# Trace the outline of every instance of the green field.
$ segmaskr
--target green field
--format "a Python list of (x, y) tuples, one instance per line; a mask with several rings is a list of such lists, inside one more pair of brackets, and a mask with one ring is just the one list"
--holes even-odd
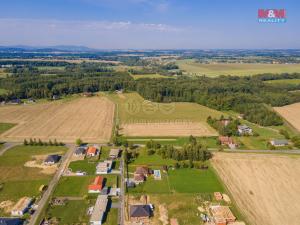
[(121, 123), (149, 122), (157, 122), (180, 121), (185, 121), (206, 122), (207, 116), (218, 117), (223, 113), (195, 103), (152, 103), (144, 100), (139, 94), (135, 93), (126, 93), (121, 96), (117, 94), (111, 94), (107, 95), (110, 99), (118, 105), (118, 115)]
[(147, 155), (146, 150), (147, 149), (142, 148), (138, 150), (138, 155), (137, 159), (134, 160), (134, 162), (130, 163), (130, 166), (143, 165), (156, 166), (169, 165), (173, 165), (175, 161), (176, 160), (168, 159), (164, 159), (159, 156), (160, 155), (155, 154), (151, 155)]
[(66, 205), (62, 206), (52, 206), (54, 207), (49, 206), (49, 208), (47, 212), (47, 217), (54, 217), (58, 219), (59, 220), (59, 224), (76, 224), (81, 223), (79, 224), (88, 223), (89, 221), (89, 217), (86, 212), (89, 206), (92, 206), (92, 204), (89, 204), (87, 200), (71, 200), (73, 201), (68, 201)]
[[(54, 192), (54, 196), (65, 196), (69, 197), (72, 196), (81, 197), (87, 194), (88, 194), (88, 185), (92, 183), (94, 181), (95, 177), (96, 176), (72, 176), (68, 177), (62, 177), (59, 182)], [(105, 185), (111, 187), (116, 187), (117, 177), (116, 175), (100, 175), (107, 179)]]
[(0, 134), (1, 134), (15, 126), (17, 124), (5, 123), (0, 123)]
[(166, 76), (158, 74), (131, 74), (131, 77), (135, 78), (133, 79), (135, 80), (145, 78), (157, 79), (158, 78), (174, 78), (172, 77)]
[(209, 168), (209, 169), (205, 170), (189, 169), (184, 169), (170, 170), (169, 173), (169, 180), (171, 189), (175, 192), (184, 193), (211, 193), (216, 191), (220, 191), (220, 192), (224, 191), (224, 190), (216, 175), (213, 170)]
[(0, 201), (6, 200), (10, 200), (15, 201), (21, 197), (26, 196), (35, 196), (39, 195), (39, 189), (40, 185), (48, 183), (52, 176), (41, 173), (41, 169), (24, 167), (25, 162), (30, 161), (34, 155), (44, 155), (54, 153), (64, 153), (67, 149), (64, 147), (51, 147), (29, 146), (17, 146), (11, 149), (10, 149), (3, 154), (0, 158), (0, 181), (3, 185), (3, 189), (0, 192)]
[(285, 84), (296, 85), (300, 85), (300, 79), (282, 79), (278, 80), (271, 80), (265, 81), (265, 83), (277, 85), (278, 84)]
[(205, 75), (211, 77), (222, 75), (236, 75), (240, 76), (251, 75), (266, 73), (289, 73), (300, 72), (300, 64), (275, 64), (243, 63), (216, 63), (204, 64), (198, 63), (192, 59), (185, 60), (178, 60), (177, 63), (180, 69), (184, 71), (189, 75)]
[(96, 170), (97, 161), (93, 162), (86, 159), (84, 160), (74, 161), (70, 163), (69, 168), (70, 168), (72, 172), (80, 171), (84, 171), (85, 172), (89, 175), (91, 175), (95, 174)]

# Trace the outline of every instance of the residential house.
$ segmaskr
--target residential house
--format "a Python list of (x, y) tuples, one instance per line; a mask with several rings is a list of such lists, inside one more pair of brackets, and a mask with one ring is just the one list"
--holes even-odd
[(90, 218), (90, 225), (101, 225), (107, 208), (108, 200), (108, 196), (106, 195), (99, 195), (97, 198), (93, 211)]
[(53, 95), (52, 98), (52, 100), (59, 100), (60, 99), (59, 95)]
[(19, 200), (13, 207), (11, 211), (11, 215), (14, 216), (20, 216), (20, 217), (24, 215), (28, 210), (33, 200), (33, 199), (28, 197), (24, 197), (20, 199)]
[(86, 148), (84, 147), (78, 147), (75, 151), (74, 155), (79, 157), (80, 156), (85, 156), (86, 152)]
[(151, 205), (131, 205), (130, 208), (130, 218), (132, 222), (141, 223), (146, 223), (152, 215), (152, 210), (150, 206)]
[(47, 165), (54, 165), (54, 164), (59, 162), (61, 158), (61, 156), (59, 155), (50, 155), (44, 160), (44, 164)]
[(239, 146), (237, 144), (232, 137), (224, 136), (219, 136), (219, 140), (222, 146), (223, 145), (227, 145), (230, 149), (234, 149)]
[(228, 125), (230, 125), (228, 124), (232, 121), (229, 119), (224, 119), (220, 120), (220, 123), (224, 126), (226, 127)]
[(239, 125), (238, 127), (238, 131), (239, 135), (250, 135), (254, 132), (253, 131), (249, 126), (245, 125)]
[(273, 139), (275, 140), (271, 140), (270, 142), (272, 146), (279, 147), (287, 146), (289, 144), (288, 141), (289, 140), (283, 139)]
[(9, 101), (8, 104), (13, 105), (17, 105), (22, 103), (23, 102), (19, 99), (13, 99)]
[(119, 157), (120, 151), (120, 149), (111, 149), (109, 154), (109, 158), (111, 159), (115, 159)]
[(91, 147), (88, 147), (86, 154), (87, 156), (92, 157), (93, 157), (99, 154), (99, 152), (97, 148), (93, 146), (89, 146)]
[(233, 222), (237, 219), (236, 218), (233, 214), (228, 206), (224, 206), (219, 205), (215, 206), (210, 206), (211, 214), (212, 212), (213, 219), (216, 225), (225, 225), (228, 223)]
[(105, 160), (104, 162), (99, 162), (97, 166), (96, 167), (96, 174), (106, 174), (110, 172), (111, 172), (113, 161), (109, 160)]
[(100, 176), (97, 176), (94, 181), (93, 183), (88, 186), (88, 192), (91, 193), (100, 193), (103, 187), (103, 184), (104, 178)]
[(219, 192), (214, 192), (214, 197), (217, 201), (221, 201), (223, 198), (222, 194)]
[(152, 174), (152, 170), (150, 169), (146, 166), (140, 166), (136, 167), (135, 175), (136, 174), (145, 175), (143, 176), (147, 177)]
[(139, 184), (144, 182), (146, 178), (143, 174), (134, 174), (134, 176), (133, 180), (135, 184)]
[(24, 221), (22, 219), (18, 218), (0, 218), (0, 225), (22, 225)]

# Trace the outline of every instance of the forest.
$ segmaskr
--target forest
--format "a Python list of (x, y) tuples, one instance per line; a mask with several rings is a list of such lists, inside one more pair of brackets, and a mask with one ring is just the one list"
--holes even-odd
[(143, 79), (135, 80), (130, 76), (128, 72), (119, 72), (111, 69), (100, 64), (83, 63), (76, 65), (72, 64), (66, 66), (65, 70), (57, 71), (53, 74), (46, 76), (40, 71), (34, 65), (19, 67), (14, 67), (6, 69), (13, 73), (5, 78), (0, 78), (0, 88), (8, 90), (8, 92), (0, 96), (1, 101), (14, 99), (18, 98), (22, 99), (33, 98), (50, 98), (54, 95), (64, 96), (65, 95), (86, 92), (113, 91), (122, 89), (125, 91), (136, 91), (144, 98), (152, 101), (161, 102), (194, 102), (218, 110), (232, 110), (244, 114), (245, 118), (250, 121), (262, 125), (278, 125), (282, 124), (282, 120), (269, 106), (282, 106), (296, 102), (300, 102), (300, 92), (290, 92), (291, 88), (284, 85), (278, 85), (274, 86), (266, 83), (263, 81), (275, 79), (292, 79), (299, 78), (300, 74), (280, 74), (276, 75), (268, 74), (244, 77), (230, 76), (222, 76), (214, 78), (203, 77), (192, 77), (178, 76), (177, 79)]

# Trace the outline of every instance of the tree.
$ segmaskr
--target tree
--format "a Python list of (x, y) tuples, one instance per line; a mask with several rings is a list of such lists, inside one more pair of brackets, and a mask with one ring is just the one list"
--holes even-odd
[(27, 139), (26, 140), (25, 138), (23, 143), (26, 147), (28, 144), (28, 143)]
[(76, 144), (77, 146), (81, 146), (83, 142), (82, 141), (79, 137), (77, 140), (76, 138)]

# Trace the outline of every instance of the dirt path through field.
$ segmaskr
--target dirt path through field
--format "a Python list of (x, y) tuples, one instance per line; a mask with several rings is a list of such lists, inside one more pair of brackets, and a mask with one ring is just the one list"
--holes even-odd
[(229, 189), (243, 214), (245, 214), (249, 221), (254, 225), (300, 225), (300, 197), (299, 193), (300, 187), (300, 181), (299, 177), (300, 171), (300, 157), (285, 156), (277, 155), (226, 153), (216, 153), (213, 159), (213, 164), (223, 181)]

